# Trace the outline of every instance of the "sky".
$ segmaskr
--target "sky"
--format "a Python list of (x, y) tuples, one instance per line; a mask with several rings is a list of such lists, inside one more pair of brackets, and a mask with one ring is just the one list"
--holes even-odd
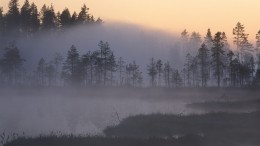
[[(208, 28), (211, 28), (213, 34), (218, 31), (225, 31), (230, 41), (232, 38), (232, 30), (235, 26), (237, 22), (241, 22), (246, 28), (246, 33), (250, 34), (249, 38), (253, 44), (254, 42), (255, 35), (260, 28), (260, 17), (259, 12), (260, 0), (86, 0), (30, 0), (30, 2), (34, 1), (40, 9), (44, 3), (48, 5), (53, 4), (56, 11), (62, 11), (66, 6), (72, 11), (80, 11), (81, 6), (85, 3), (90, 9), (90, 13), (97, 17), (101, 17), (106, 22), (112, 22), (116, 21), (134, 24), (175, 33), (179, 34), (186, 28), (190, 33), (194, 31), (199, 32), (203, 36), (204, 36)], [(5, 11), (9, 0), (0, 0), (0, 6), (3, 6)], [(20, 0), (21, 6), (25, 0)]]

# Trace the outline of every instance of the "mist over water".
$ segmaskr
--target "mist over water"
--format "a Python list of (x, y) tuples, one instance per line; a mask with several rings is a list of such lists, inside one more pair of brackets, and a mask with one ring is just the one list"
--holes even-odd
[[(93, 96), (83, 94), (79, 96), (73, 92), (69, 92), (70, 94), (66, 95), (60, 92), (52, 93), (46, 93), (42, 96), (40, 91), (37, 96), (37, 91), (29, 91), (28, 93), (16, 94), (10, 94), (5, 96), (1, 96), (0, 101), (0, 131), (8, 133), (16, 132), (20, 134), (24, 132), (26, 135), (33, 136), (41, 134), (48, 134), (52, 132), (61, 132), (64, 134), (92, 134), (90, 135), (102, 134), (102, 131), (105, 127), (118, 124), (123, 119), (132, 115), (158, 113), (171, 113), (175, 114), (186, 113), (186, 114), (192, 112), (185, 108), (185, 101), (179, 100), (160, 100), (164, 97), (152, 99), (148, 96), (143, 98), (130, 95), (121, 95), (113, 94), (109, 97), (93, 95)], [(142, 95), (146, 96), (147, 94)]]

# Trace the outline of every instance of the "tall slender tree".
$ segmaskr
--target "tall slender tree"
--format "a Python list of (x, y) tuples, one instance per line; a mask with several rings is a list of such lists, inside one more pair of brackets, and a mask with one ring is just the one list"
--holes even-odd
[(157, 60), (156, 64), (156, 68), (158, 73), (158, 86), (161, 86), (161, 78), (163, 70), (163, 65), (162, 60), (158, 59), (160, 60)]
[(28, 34), (30, 30), (30, 26), (31, 14), (31, 9), (32, 11), (30, 4), (28, 0), (25, 0), (25, 1), (21, 9), (21, 17), (20, 15), (21, 21), (21, 27), (23, 31), (25, 34), (26, 35), (28, 36)]
[(198, 57), (197, 55), (198, 60), (198, 64), (200, 69), (200, 73), (201, 85), (202, 87), (206, 87), (207, 86), (207, 82), (209, 78), (209, 62), (210, 60), (209, 55), (209, 51), (206, 45), (204, 44), (203, 43), (201, 47), (198, 51)]
[(63, 66), (63, 77), (67, 80), (69, 84), (74, 85), (79, 85), (81, 77), (80, 74), (80, 70), (79, 65), (80, 61), (79, 54), (75, 46), (73, 45), (72, 45), (67, 54), (67, 58)]
[(167, 61), (164, 65), (164, 70), (163, 68), (164, 72), (164, 78), (166, 87), (168, 87), (169, 89), (170, 85), (170, 74), (171, 70), (170, 63)]
[(151, 83), (151, 86), (154, 87), (156, 86), (156, 77), (158, 73), (157, 69), (156, 68), (156, 61), (154, 61), (154, 58), (152, 58), (149, 65), (147, 67), (149, 77), (150, 75), (151, 81), (150, 79)]
[(4, 36), (5, 30), (5, 23), (4, 18), (3, 9), (4, 8), (0, 7), (0, 40), (1, 42), (1, 38)]
[(223, 74), (224, 64), (223, 60), (222, 60), (224, 55), (224, 51), (223, 49), (224, 45), (223, 41), (222, 34), (221, 32), (217, 32), (215, 35), (214, 39), (213, 40), (213, 46), (211, 50), (212, 54), (212, 62), (211, 62), (213, 70), (214, 70), (214, 75), (217, 79), (217, 86), (220, 87), (221, 78)]
[(37, 7), (33, 2), (31, 5), (31, 9), (30, 7), (31, 11), (30, 24), (31, 33), (32, 31), (33, 33), (38, 31), (40, 27), (40, 22), (39, 13)]
[(117, 64), (118, 64), (119, 79), (119, 83), (121, 87), (123, 84), (123, 79), (124, 81), (123, 77), (123, 74), (125, 70), (124, 71), (125, 67), (125, 63), (122, 57), (121, 56), (118, 60)]

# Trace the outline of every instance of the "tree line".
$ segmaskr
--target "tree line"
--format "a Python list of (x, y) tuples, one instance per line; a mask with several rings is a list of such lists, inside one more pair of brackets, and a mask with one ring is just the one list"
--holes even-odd
[(59, 31), (64, 30), (70, 26), (79, 25), (84, 25), (97, 23), (101, 23), (103, 21), (99, 18), (95, 19), (94, 16), (89, 13), (89, 8), (84, 4), (81, 8), (81, 10), (78, 14), (77, 12), (71, 13), (69, 9), (65, 8), (62, 12), (55, 12), (53, 5), (49, 6), (43, 5), (39, 11), (35, 3), (31, 3), (27, 0), (26, 0), (19, 10), (19, 0), (10, 0), (7, 11), (4, 15), (2, 6), (0, 9), (0, 37), (11, 36), (20, 36), (18, 35), (25, 36), (29, 37), (36, 33), (40, 31)]
[(0, 86), (81, 86), (85, 87), (98, 86), (129, 86), (136, 87), (148, 85), (147, 78), (151, 87), (165, 87), (169, 88), (180, 87), (210, 87), (214, 86), (221, 87), (234, 87), (255, 86), (260, 84), (260, 55), (259, 51), (260, 45), (260, 30), (256, 35), (256, 46), (254, 47), (248, 40), (248, 34), (245, 33), (245, 28), (241, 23), (237, 23), (233, 30), (233, 42), (236, 48), (232, 50), (229, 46), (225, 32), (216, 32), (213, 37), (210, 28), (203, 40), (198, 32), (193, 32), (190, 36), (186, 29), (181, 34), (180, 40), (181, 44), (180, 48), (184, 53), (185, 61), (182, 68), (174, 68), (172, 64), (168, 61), (164, 61), (160, 59), (151, 58), (149, 64), (147, 64), (145, 71), (134, 61), (128, 63), (121, 57), (116, 57), (108, 42), (100, 41), (98, 44), (98, 49), (94, 51), (89, 51), (84, 54), (79, 54), (75, 45), (70, 47), (65, 57), (58, 53), (54, 55), (53, 59), (49, 60), (42, 58), (39, 59), (37, 66), (33, 71), (27, 71), (24, 67), (24, 62), (27, 60), (21, 56), (18, 48), (13, 44), (5, 48), (3, 54), (0, 58)]

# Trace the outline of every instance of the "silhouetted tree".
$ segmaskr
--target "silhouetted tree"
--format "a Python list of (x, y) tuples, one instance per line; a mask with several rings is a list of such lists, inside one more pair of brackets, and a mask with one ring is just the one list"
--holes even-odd
[(186, 56), (186, 62), (184, 66), (185, 66), (186, 72), (187, 86), (191, 86), (191, 82), (192, 72), (192, 67), (191, 69), (192, 65), (193, 57), (188, 53)]
[(20, 55), (20, 53), (17, 47), (13, 45), (10, 45), (12, 46), (6, 48), (3, 57), (2, 62), (4, 74), (6, 74), (6, 78), (9, 85), (17, 85), (18, 77), (20, 76), (20, 72), (22, 68), (23, 62), (25, 61)]
[(39, 14), (37, 7), (33, 2), (31, 5), (31, 11), (30, 24), (30, 28), (32, 33), (36, 32), (38, 31), (40, 27), (40, 23)]
[(54, 81), (55, 75), (55, 68), (53, 64), (53, 62), (52, 64), (51, 62), (47, 64), (46, 67), (46, 75), (48, 83), (48, 86), (52, 86)]
[(30, 26), (31, 16), (31, 9), (32, 11), (30, 4), (28, 0), (25, 0), (24, 4), (21, 9), (21, 17), (20, 15), (21, 21), (21, 27), (24, 33), (24, 34), (28, 36), (30, 29), (31, 24)]
[(5, 30), (5, 22), (4, 18), (3, 9), (4, 8), (0, 7), (0, 40), (1, 42), (1, 38), (4, 36)]
[(163, 64), (161, 60), (159, 60), (161, 59), (157, 60), (156, 64), (156, 68), (158, 73), (158, 86), (161, 86), (161, 77), (163, 70)]
[(211, 62), (214, 73), (214, 75), (217, 79), (217, 86), (220, 87), (220, 83), (221, 79), (223, 73), (224, 63), (222, 59), (224, 54), (224, 50), (223, 49), (224, 45), (223, 41), (222, 34), (221, 32), (217, 32), (215, 35), (215, 36), (213, 40), (213, 46), (211, 50), (212, 52), (212, 60)]
[(11, 34), (15, 34), (19, 33), (20, 16), (19, 7), (18, 9), (19, 3), (18, 5), (18, 0), (10, 0), (9, 5), (8, 4), (9, 9), (6, 15), (6, 24), (7, 22), (6, 26), (9, 32), (11, 31)]
[(46, 68), (47, 64), (44, 58), (41, 58), (38, 63), (37, 69), (36, 73), (37, 72), (38, 79), (40, 84), (39, 85), (43, 86), (47, 83), (45, 83), (46, 72)]
[(66, 60), (63, 66), (63, 77), (70, 83), (68, 84), (75, 85), (79, 85), (80, 80), (81, 78), (80, 74), (79, 65), (80, 61), (79, 54), (75, 46), (73, 45), (72, 45), (69, 51), (68, 51)]
[(89, 52), (82, 56), (81, 59), (81, 67), (83, 74), (83, 78), (85, 86), (86, 85), (88, 84), (88, 80), (89, 76), (88, 75), (90, 67), (90, 61), (91, 53), (89, 50)]
[(156, 83), (156, 80), (155, 80), (158, 73), (157, 69), (156, 68), (156, 61), (154, 61), (154, 58), (152, 58), (149, 65), (147, 67), (149, 77), (150, 75), (151, 81), (150, 79), (151, 83), (151, 86), (154, 87), (155, 87)]
[(213, 46), (213, 39), (212, 34), (210, 29), (208, 29), (207, 32), (206, 36), (204, 38), (204, 44), (205, 44), (207, 48), (212, 48)]
[(139, 67), (134, 60), (133, 63), (131, 63), (127, 65), (126, 64), (127, 78), (127, 83), (128, 85), (132, 85), (134, 88), (137, 84), (141, 85), (142, 83), (142, 73), (139, 69)]
[(198, 48), (200, 47), (202, 40), (201, 39), (201, 35), (197, 32), (192, 32), (191, 36), (190, 37), (190, 52), (189, 53), (193, 55), (195, 55), (195, 53), (196, 53)]
[(181, 33), (181, 46), (182, 54), (184, 55), (188, 53), (190, 48), (189, 43), (189, 35), (186, 29)]
[(78, 16), (76, 12), (74, 12), (71, 17), (71, 24), (74, 25), (78, 22), (77, 21)]
[(110, 68), (109, 67), (109, 58), (112, 53), (111, 49), (110, 48), (109, 43), (107, 42), (100, 41), (98, 45), (100, 49), (100, 62), (101, 60), (100, 64), (99, 64), (102, 69), (103, 73), (102, 71), (103, 75), (103, 84), (106, 85), (107, 77), (107, 73)]
[(123, 84), (123, 79), (124, 81), (123, 74), (125, 70), (125, 63), (122, 57), (121, 56), (118, 60), (117, 64), (118, 64), (119, 79), (120, 86), (124, 85)]
[(68, 8), (65, 8), (62, 12), (60, 16), (60, 22), (62, 27), (66, 27), (71, 25), (71, 16), (70, 12)]
[(117, 68), (117, 63), (115, 57), (113, 53), (111, 53), (108, 59), (108, 68), (110, 72), (110, 82), (112, 86), (113, 84), (113, 73), (116, 72)]
[[(90, 61), (89, 59), (90, 63), (89, 61), (90, 67), (90, 83), (92, 86), (94, 78), (93, 72), (94, 73), (95, 70), (97, 72), (95, 73), (100, 73), (99, 70), (99, 63), (98, 63), (100, 59), (98, 58), (99, 54), (99, 51), (94, 51), (90, 56)], [(97, 78), (99, 74), (96, 74), (96, 76)], [(97, 81), (96, 82), (97, 84)]]
[(190, 67), (192, 75), (192, 84), (195, 88), (195, 86), (199, 86), (199, 78), (198, 76), (199, 72), (198, 74), (199, 70), (198, 63), (198, 58), (196, 57), (192, 57), (192, 62)]
[(41, 12), (42, 14), (42, 19), (41, 17), (42, 23), (42, 29), (49, 30), (53, 30), (56, 26), (56, 20), (57, 20), (55, 12), (53, 7), (51, 4), (51, 7), (46, 7), (46, 6), (45, 4), (42, 8)]
[(209, 65), (210, 61), (209, 54), (209, 50), (205, 44), (202, 44), (201, 48), (198, 50), (198, 54), (197, 59), (198, 57), (198, 62), (200, 73), (201, 85), (202, 87), (206, 87), (207, 86), (207, 82), (209, 78)]
[(169, 89), (170, 85), (170, 76), (171, 70), (170, 63), (167, 61), (164, 65), (164, 70), (163, 68), (164, 72), (164, 78), (166, 87), (168, 87)]
[(181, 87), (183, 83), (182, 84), (182, 79), (180, 74), (178, 70), (177, 69), (173, 69), (172, 74), (172, 85), (176, 87)]
[(238, 59), (239, 58), (236, 58), (232, 60), (230, 64), (230, 66), (231, 76), (230, 74), (231, 82), (232, 86), (237, 86), (241, 83), (239, 83), (241, 71), (241, 65)]
[(227, 68), (226, 66), (228, 74), (228, 78), (229, 84), (230, 86), (235, 85), (234, 77), (233, 76), (232, 71), (233, 73), (232, 68), (232, 64), (234, 56), (234, 55), (233, 51), (229, 51), (227, 54)]
[(79, 12), (78, 19), (77, 20), (79, 24), (86, 24), (89, 20), (89, 16), (88, 12), (89, 8), (87, 8), (85, 4), (84, 4), (82, 8), (81, 9), (80, 14)]
[(233, 41), (237, 48), (237, 50), (236, 50), (238, 54), (239, 60), (239, 62), (241, 58), (240, 57), (240, 53), (241, 49), (242, 45), (241, 47), (242, 41), (243, 41), (246, 34), (245, 35), (244, 25), (243, 25), (239, 22), (237, 23), (235, 28), (233, 28), (233, 35), (235, 35), (234, 39)]

